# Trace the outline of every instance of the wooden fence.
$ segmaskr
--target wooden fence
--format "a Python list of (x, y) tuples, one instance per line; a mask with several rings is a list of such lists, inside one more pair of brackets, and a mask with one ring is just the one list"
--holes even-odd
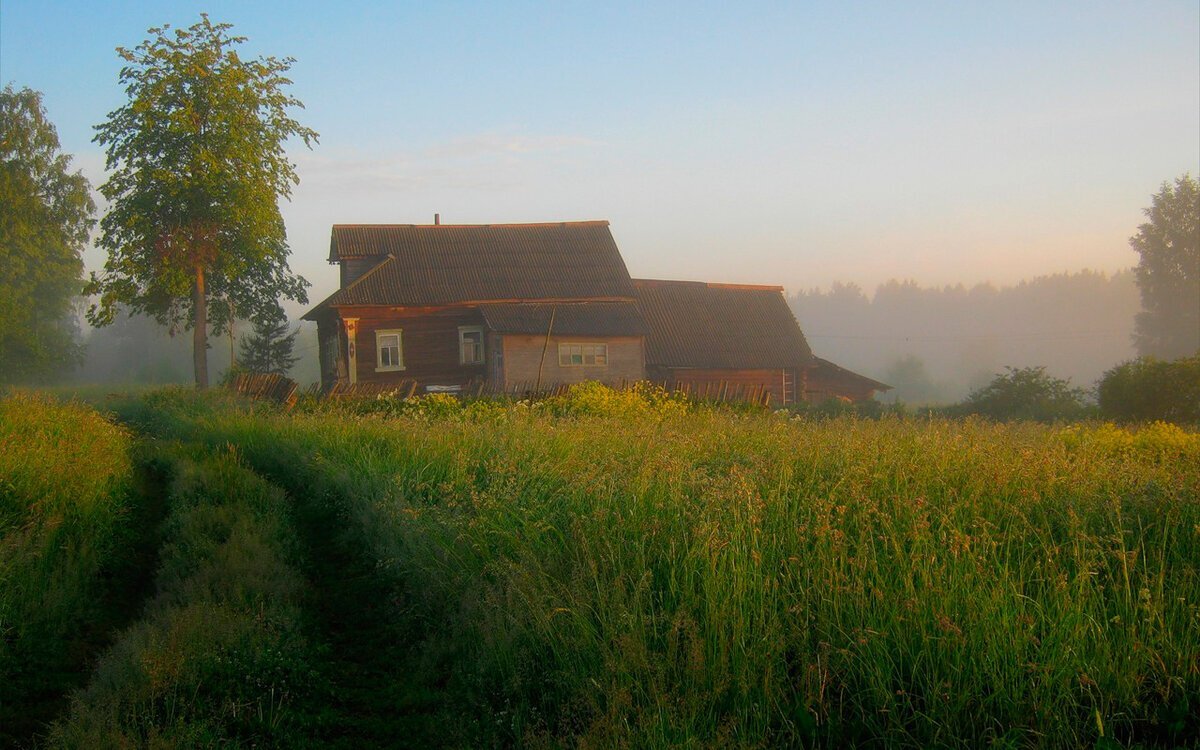
[(295, 381), (280, 375), (272, 373), (241, 373), (236, 375), (233, 381), (230, 385), (230, 389), (239, 394), (251, 398), (274, 401), (290, 409), (296, 402), (298, 397), (298, 385)]

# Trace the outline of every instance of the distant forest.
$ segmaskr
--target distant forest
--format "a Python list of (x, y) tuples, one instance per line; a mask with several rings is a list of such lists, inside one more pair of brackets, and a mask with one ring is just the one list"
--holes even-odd
[(912, 281), (891, 281), (878, 287), (870, 297), (856, 284), (835, 283), (830, 289), (801, 292), (787, 298), (815, 354), (848, 368), (897, 387), (881, 399), (915, 404), (955, 402), (1008, 367), (1046, 366), (1048, 374), (1069, 379), (1076, 385), (1091, 388), (1107, 369), (1135, 356), (1132, 338), (1135, 314), (1141, 309), (1139, 294), (1132, 270), (1110, 274), (1086, 271), (1039, 277), (1010, 286), (991, 285), (927, 287)]

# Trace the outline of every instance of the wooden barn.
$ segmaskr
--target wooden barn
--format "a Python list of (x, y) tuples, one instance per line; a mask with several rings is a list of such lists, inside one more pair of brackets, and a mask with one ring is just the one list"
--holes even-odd
[(839, 400), (847, 402), (857, 402), (868, 401), (874, 398), (876, 392), (884, 392), (892, 390), (892, 386), (853, 372), (822, 358), (815, 357), (807, 369), (804, 399), (809, 402), (820, 403), (830, 400)]
[(802, 332), (782, 294), (783, 287), (679, 281), (634, 280), (640, 310), (648, 328), (646, 343), (646, 368), (649, 379), (686, 383), (699, 389), (710, 383), (725, 383), (744, 388), (766, 388), (773, 404), (789, 404), (805, 397), (805, 373), (814, 358)]
[(426, 390), (455, 390), (481, 381), (498, 390), (521, 384), (636, 380), (644, 377), (644, 325), (636, 307), (633, 285), (606, 221), (541, 224), (470, 225), (334, 225), (328, 261), (341, 267), (341, 288), (303, 316), (318, 324), (322, 385), (327, 388), (340, 384), (418, 382)]

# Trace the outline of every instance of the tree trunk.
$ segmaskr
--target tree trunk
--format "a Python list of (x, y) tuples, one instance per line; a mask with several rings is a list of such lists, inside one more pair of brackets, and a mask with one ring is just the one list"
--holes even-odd
[(202, 390), (208, 388), (207, 345), (207, 311), (204, 268), (198, 265), (195, 270), (192, 299), (194, 316), (193, 343), (193, 359), (196, 387)]

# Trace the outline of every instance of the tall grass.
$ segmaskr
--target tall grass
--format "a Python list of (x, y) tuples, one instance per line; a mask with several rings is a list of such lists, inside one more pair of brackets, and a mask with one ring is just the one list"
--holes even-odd
[(292, 566), (297, 543), (284, 494), (241, 467), (232, 453), (196, 460), (165, 451), (161, 455), (173, 477), (156, 585), (157, 593), (141, 620), (128, 629), (101, 659), (88, 686), (74, 697), (69, 715), (54, 726), (47, 744), (52, 747), (179, 747), (264, 744), (287, 747), (303, 742), (303, 720), (292, 708), (305, 692), (311, 666), (301, 607), (304, 581)]
[(1083, 746), (1111, 741), (1172, 745), (1198, 735), (1200, 703), (1200, 436), (1163, 424), (1132, 432), (1108, 426), (1060, 427), (942, 420), (804, 421), (703, 410), (617, 408), (618, 418), (597, 407), (460, 411), (431, 417), (419, 410), (386, 420), (337, 416), (270, 418), (190, 407), (176, 414), (160, 402), (155, 429), (214, 444), (233, 443), (258, 468), (291, 483), (292, 490), (342, 504), (349, 529), (408, 604), (407, 615), (427, 624), (425, 649), (452, 655), (451, 687), (475, 713), (490, 716), (497, 742), (641, 747), (883, 744), (896, 747)]
[(26, 733), (46, 702), (51, 701), (75, 681), (75, 674), (96, 634), (91, 631), (100, 622), (111, 575), (120, 564), (134, 531), (127, 524), (133, 500), (129, 433), (79, 404), (60, 404), (40, 396), (18, 393), (0, 400), (0, 742)]

